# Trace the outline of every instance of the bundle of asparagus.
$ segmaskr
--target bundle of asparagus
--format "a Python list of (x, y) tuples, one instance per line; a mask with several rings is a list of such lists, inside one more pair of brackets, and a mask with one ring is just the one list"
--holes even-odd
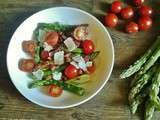
[(123, 71), (121, 75), (120, 74), (120, 78), (127, 78), (135, 74), (135, 76), (133, 80), (131, 82), (131, 87), (130, 91), (128, 95), (128, 99), (131, 112), (134, 115), (137, 110), (137, 109), (140, 104), (145, 103), (145, 107), (144, 120), (151, 120), (152, 117), (155, 110), (159, 110), (160, 112), (160, 99), (158, 95), (160, 91), (159, 89), (160, 85), (160, 64), (158, 63), (158, 59), (160, 56), (160, 37), (159, 35), (154, 43), (143, 56), (142, 56), (132, 65), (130, 65), (128, 69)]

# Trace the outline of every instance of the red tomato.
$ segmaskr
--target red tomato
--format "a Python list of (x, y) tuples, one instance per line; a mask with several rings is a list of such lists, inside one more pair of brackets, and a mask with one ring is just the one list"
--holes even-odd
[(136, 6), (141, 6), (144, 2), (146, 0), (133, 0), (133, 4)]
[(66, 78), (71, 78), (69, 79), (74, 78), (78, 76), (78, 70), (75, 66), (71, 65), (68, 66), (68, 68), (67, 66), (64, 72), (64, 74), (68, 77)]
[(123, 3), (119, 1), (114, 1), (111, 6), (111, 12), (115, 13), (119, 13), (121, 11)]
[(138, 32), (138, 28), (139, 30), (138, 25), (138, 24), (134, 22), (129, 22), (126, 26), (126, 32), (130, 33), (134, 33)]
[(105, 25), (112, 28), (116, 27), (116, 26), (118, 22), (118, 18), (115, 14), (111, 13), (108, 13), (105, 17)]
[(130, 7), (126, 7), (125, 9), (124, 7), (121, 11), (121, 15), (123, 19), (128, 19), (133, 17), (134, 13), (133, 9)]
[(149, 17), (141, 17), (138, 22), (139, 28), (141, 30), (148, 30), (152, 25), (152, 19)]
[(86, 54), (90, 54), (94, 52), (95, 48), (95, 46), (93, 42), (91, 41), (93, 40), (85, 40), (82, 44), (83, 50), (84, 48), (84, 53)]
[(85, 40), (88, 34), (88, 30), (86, 26), (79, 26), (76, 28), (75, 29), (73, 33), (74, 38), (79, 41), (84, 40)]
[(90, 74), (94, 72), (96, 69), (95, 63), (92, 63), (94, 64), (90, 67), (87, 67), (87, 69)]
[(45, 43), (46, 41), (48, 45), (54, 46), (58, 43), (59, 37), (59, 36), (57, 32), (48, 32), (45, 38)]
[(48, 60), (49, 54), (49, 52), (47, 51), (43, 51), (45, 50), (42, 51), (40, 57), (41, 55), (42, 60)]
[(142, 6), (139, 10), (140, 17), (141, 16), (151, 16), (153, 11), (151, 7), (147, 6)]
[(59, 97), (62, 93), (63, 92), (62, 88), (56, 85), (52, 84), (49, 89), (49, 94), (54, 97)]

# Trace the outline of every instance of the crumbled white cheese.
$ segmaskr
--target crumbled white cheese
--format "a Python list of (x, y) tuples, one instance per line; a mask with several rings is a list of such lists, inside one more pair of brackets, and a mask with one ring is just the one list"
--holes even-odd
[(31, 73), (39, 80), (43, 80), (42, 79), (44, 75), (44, 72), (42, 70), (38, 69), (37, 71)]
[(93, 65), (92, 61), (88, 61), (87, 63), (86, 61), (86, 67), (91, 67)]
[(48, 52), (53, 49), (53, 47), (49, 45), (45, 42), (44, 42), (43, 46), (45, 51), (49, 51)]
[(64, 51), (58, 51), (60, 52), (56, 52), (54, 55), (54, 63), (58, 65), (60, 65), (64, 63)]
[(87, 69), (85, 61), (82, 56), (78, 55), (71, 58), (73, 59), (73, 60), (78, 63), (79, 68), (80, 68), (84, 71), (88, 70)]
[(78, 69), (79, 69), (79, 68), (78, 64), (74, 61), (71, 61), (70, 64), (74, 66)]
[(73, 42), (73, 38), (70, 37), (68, 38), (64, 41), (64, 43), (70, 52), (71, 51), (72, 51), (77, 48), (77, 47), (74, 41)]
[(82, 62), (78, 62), (78, 63), (79, 69), (80, 67), (83, 71), (87, 71), (87, 70), (86, 66), (85, 61), (80, 61)]
[(53, 72), (52, 75), (54, 80), (61, 80), (62, 76), (62, 73), (60, 72)]
[(82, 57), (83, 56), (78, 55), (71, 58), (76, 62), (80, 62), (84, 60)]

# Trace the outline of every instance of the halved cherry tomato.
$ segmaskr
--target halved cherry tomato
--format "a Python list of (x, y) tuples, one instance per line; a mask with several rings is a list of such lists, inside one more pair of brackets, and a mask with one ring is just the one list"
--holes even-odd
[(78, 76), (78, 70), (75, 66), (71, 65), (70, 65), (67, 67), (66, 68), (64, 72), (66, 76), (66, 77), (72, 79), (70, 78), (74, 78)]
[(148, 30), (152, 25), (152, 19), (149, 17), (141, 17), (138, 22), (139, 28), (141, 30)]
[(76, 28), (75, 29), (73, 33), (74, 38), (78, 41), (85, 40), (88, 34), (88, 30), (86, 26), (80, 26)]
[(93, 42), (91, 41), (93, 40), (85, 40), (82, 44), (83, 50), (84, 48), (84, 53), (86, 54), (90, 54), (94, 52), (95, 48), (95, 46)]
[(58, 43), (59, 37), (59, 36), (57, 32), (48, 32), (45, 38), (45, 43), (46, 41), (48, 45), (54, 46)]
[(48, 60), (49, 54), (49, 52), (47, 51), (43, 51), (45, 50), (42, 51), (40, 57), (41, 55), (42, 60)]
[(59, 97), (63, 92), (62, 88), (56, 85), (52, 84), (49, 89), (49, 94), (54, 97)]
[(133, 9), (130, 7), (126, 7), (125, 9), (124, 7), (121, 11), (121, 15), (123, 19), (128, 19), (133, 17), (134, 13)]
[(113, 28), (116, 27), (116, 26), (118, 22), (118, 18), (115, 14), (111, 13), (108, 13), (105, 17), (105, 21), (104, 21), (106, 26)]
[(87, 67), (87, 69), (90, 74), (94, 72), (95, 72), (96, 68), (94, 61), (91, 67)]
[(141, 16), (151, 16), (153, 11), (151, 7), (147, 6), (142, 6), (139, 10), (140, 17)]
[(119, 13), (121, 11), (123, 3), (119, 1), (114, 1), (111, 6), (111, 12), (115, 13)]

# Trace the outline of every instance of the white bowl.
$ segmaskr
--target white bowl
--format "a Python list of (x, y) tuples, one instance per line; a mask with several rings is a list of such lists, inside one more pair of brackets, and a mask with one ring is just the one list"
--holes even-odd
[[(50, 8), (36, 13), (24, 21), (17, 29), (13, 35), (10, 41), (7, 54), (7, 65), (9, 74), (13, 83), (22, 95), (29, 100), (41, 106), (49, 108), (60, 109), (67, 108), (79, 105), (89, 100), (95, 96), (104, 86), (107, 82), (111, 74), (113, 68), (114, 62), (114, 49), (112, 41), (110, 36), (107, 30), (95, 17), (88, 13), (79, 9), (67, 7), (56, 7), (54, 8)], [(64, 91), (62, 95), (60, 97), (56, 98), (50, 96), (46, 93), (44, 88), (43, 90), (39, 88), (31, 89), (28, 88), (28, 84), (32, 81), (27, 75), (27, 74), (19, 70), (18, 65), (19, 60), (22, 58), (26, 58), (30, 57), (28, 56), (23, 52), (21, 47), (23, 39), (24, 40), (28, 40), (32, 39), (32, 36), (33, 32), (37, 26), (39, 22), (51, 23), (55, 22), (59, 22), (63, 24), (81, 24), (85, 23), (89, 24), (90, 36), (96, 45), (96, 50), (100, 50), (100, 54), (97, 58), (96, 63), (97, 68), (95, 73), (91, 75), (91, 82), (89, 82), (86, 88), (86, 94), (83, 96), (78, 96), (74, 94)]]

